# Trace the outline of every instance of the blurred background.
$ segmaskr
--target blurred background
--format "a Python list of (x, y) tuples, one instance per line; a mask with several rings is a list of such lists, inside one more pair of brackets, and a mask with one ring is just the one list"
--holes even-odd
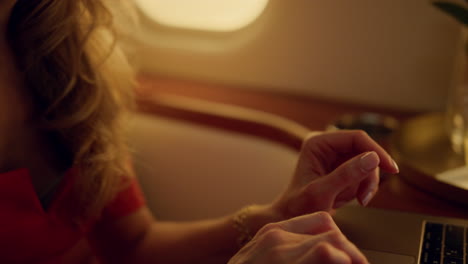
[(133, 45), (142, 71), (162, 75), (221, 83), (234, 84), (245, 88), (336, 99), (349, 102), (412, 110), (443, 110), (447, 91), (453, 80), (457, 54), (460, 50), (461, 29), (454, 20), (433, 7), (428, 0), (369, 0), (347, 1), (289, 0), (246, 0), (242, 1), (222, 0), (137, 0), (141, 22), (141, 29), (133, 34)]
[[(288, 183), (293, 172), (302, 138), (308, 130), (323, 130), (336, 120), (348, 114), (365, 113), (383, 114), (394, 123), (425, 113), (445, 111), (448, 92), (460, 77), (464, 57), (463, 30), (455, 20), (434, 7), (429, 0), (356, 0), (352, 1), (320, 0), (136, 0), (139, 25), (128, 30), (124, 42), (134, 63), (138, 66), (140, 115), (136, 116), (132, 125), (130, 140), (134, 149), (136, 170), (148, 199), (149, 206), (160, 219), (183, 220), (217, 216), (234, 211), (249, 203), (265, 203), (271, 201)], [(463, 212), (458, 207), (406, 186), (398, 177), (391, 177), (371, 206), (437, 214), (442, 209), (447, 216)], [(386, 123), (373, 114), (366, 115), (367, 121)], [(129, 10), (119, 10), (123, 17)], [(458, 190), (461, 198), (467, 194)], [(417, 186), (421, 179), (412, 182)], [(435, 150), (434, 155), (443, 155)]]

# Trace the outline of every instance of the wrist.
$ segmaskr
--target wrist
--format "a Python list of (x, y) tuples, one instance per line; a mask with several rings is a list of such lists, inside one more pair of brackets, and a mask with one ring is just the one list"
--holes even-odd
[(238, 234), (238, 245), (241, 247), (248, 242), (254, 237), (258, 230), (268, 223), (277, 222), (284, 220), (282, 216), (273, 209), (271, 205), (250, 205), (243, 208), (233, 215), (232, 219), (233, 227), (235, 228)]

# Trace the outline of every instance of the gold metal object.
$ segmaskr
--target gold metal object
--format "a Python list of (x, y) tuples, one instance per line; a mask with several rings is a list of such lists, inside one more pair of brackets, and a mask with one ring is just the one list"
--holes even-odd
[(442, 198), (464, 205), (468, 205), (468, 191), (459, 186), (440, 181), (435, 176), (441, 173), (464, 166), (464, 159), (463, 155), (455, 153), (451, 148), (451, 144), (445, 130), (444, 115), (441, 113), (434, 113), (425, 115), (412, 119), (400, 124), (400, 126), (391, 137), (389, 148), (391, 154), (397, 161), (401, 170), (400, 176), (412, 184)]

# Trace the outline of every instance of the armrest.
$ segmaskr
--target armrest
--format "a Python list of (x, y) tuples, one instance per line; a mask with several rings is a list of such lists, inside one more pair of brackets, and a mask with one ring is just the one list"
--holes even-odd
[(157, 95), (138, 99), (138, 112), (131, 126), (130, 141), (134, 154), (135, 168), (150, 208), (160, 220), (192, 220), (220, 216), (236, 210), (247, 204), (270, 202), (286, 187), (293, 172), (302, 140), (310, 130), (300, 125), (276, 115), (241, 107), (172, 95)]
[(167, 117), (196, 123), (255, 136), (274, 141), (285, 145), (295, 150), (299, 150), (303, 140), (309, 131), (309, 129), (298, 123), (277, 115), (257, 110), (239, 106), (231, 105), (175, 95), (164, 95), (160, 94), (147, 97), (139, 97), (137, 101), (139, 111), (148, 114), (154, 114)]

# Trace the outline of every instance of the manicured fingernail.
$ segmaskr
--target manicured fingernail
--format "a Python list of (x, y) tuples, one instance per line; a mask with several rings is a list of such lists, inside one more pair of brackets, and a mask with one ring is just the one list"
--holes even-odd
[(393, 161), (393, 165), (396, 171), (396, 173), (399, 173), (399, 168), (396, 162), (394, 161), (396, 160), (391, 160)]
[(367, 206), (371, 200), (373, 196), (373, 192), (368, 192), (362, 201), (362, 205), (365, 206)]
[(377, 168), (378, 165), (380, 161), (378, 155), (374, 152), (372, 151), (367, 153), (360, 158), (360, 166), (363, 171), (367, 173), (368, 172), (370, 172), (376, 168)]

